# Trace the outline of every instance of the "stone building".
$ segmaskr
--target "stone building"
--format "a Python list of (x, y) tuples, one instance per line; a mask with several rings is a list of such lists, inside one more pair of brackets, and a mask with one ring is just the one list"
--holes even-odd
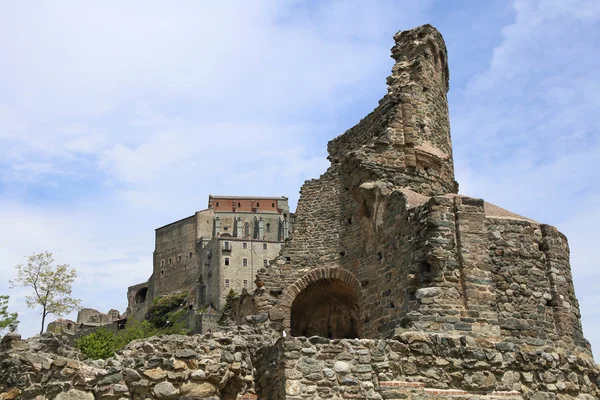
[(292, 234), (293, 216), (290, 212), (287, 197), (258, 197), (216, 196), (210, 195), (207, 209), (197, 212), (191, 216), (156, 229), (155, 250), (153, 260), (153, 273), (147, 282), (128, 287), (128, 315), (138, 319), (143, 317), (152, 301), (159, 296), (186, 291), (190, 293), (189, 303), (193, 307), (210, 306), (220, 311), (227, 293), (232, 289), (239, 294), (243, 289), (252, 290), (256, 272), (279, 254), (282, 243)]

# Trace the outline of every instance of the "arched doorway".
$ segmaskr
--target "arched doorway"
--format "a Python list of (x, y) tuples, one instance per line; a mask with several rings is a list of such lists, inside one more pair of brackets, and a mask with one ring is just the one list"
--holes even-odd
[(359, 312), (358, 293), (351, 285), (339, 279), (323, 278), (311, 283), (297, 295), (292, 304), (291, 309), (290, 333), (294, 336), (320, 336), (330, 338), (359, 338)]

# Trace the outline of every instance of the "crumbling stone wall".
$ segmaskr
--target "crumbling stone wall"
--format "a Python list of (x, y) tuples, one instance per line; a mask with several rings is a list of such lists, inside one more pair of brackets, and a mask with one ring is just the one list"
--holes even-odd
[(254, 383), (252, 355), (265, 337), (264, 333), (247, 328), (240, 331), (191, 336), (172, 335), (134, 341), (119, 351), (112, 359), (95, 361), (84, 359), (82, 355), (55, 336), (48, 334), (25, 341), (15, 334), (6, 335), (0, 344), (0, 399), (92, 399), (96, 398), (165, 399), (192, 398), (215, 399), (256, 399)]
[[(396, 34), (392, 56), (396, 62), (388, 79), (388, 93), (380, 102), (379, 107), (347, 132), (330, 142), (328, 148), (331, 167), (321, 177), (304, 183), (298, 205), (294, 235), (282, 250), (280, 257), (257, 274), (257, 287), (252, 301), (251, 314), (235, 316), (238, 321), (250, 321), (266, 315), (273, 330), (306, 335), (328, 333), (329, 337), (343, 337), (350, 328), (331, 322), (325, 330), (323, 322), (336, 309), (355, 321), (357, 337), (389, 338), (397, 328), (435, 332), (469, 333), (474, 336), (503, 337), (540, 346), (559, 341), (574, 350), (591, 354), (588, 342), (584, 339), (568, 261), (569, 253), (566, 238), (555, 229), (509, 212), (484, 201), (456, 194), (457, 186), (454, 180), (446, 96), (448, 85), (447, 58), (443, 38), (432, 26), (425, 26)], [(353, 289), (336, 291), (314, 290), (317, 286), (334, 288), (342, 285)], [(312, 311), (294, 312), (299, 303)]]
[(405, 332), (390, 340), (330, 340), (320, 337), (282, 338), (273, 346), (264, 349), (256, 366), (259, 378), (268, 377), (268, 381), (257, 381), (257, 390), (270, 399), (318, 399), (341, 398), (374, 399), (440, 399), (444, 398), (463, 399), (582, 399), (594, 399), (600, 397), (598, 369), (588, 357), (581, 358), (555, 347), (534, 349), (504, 341), (496, 342), (464, 335), (428, 334), (421, 332)]

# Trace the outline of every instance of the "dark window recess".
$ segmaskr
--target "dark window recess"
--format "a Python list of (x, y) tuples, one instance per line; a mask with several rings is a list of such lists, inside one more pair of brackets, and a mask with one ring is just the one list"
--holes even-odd
[(267, 222), (266, 227), (267, 232), (270, 232), (270, 223), (268, 223)]
[(265, 267), (268, 266), (268, 260), (264, 259), (263, 262), (263, 264)]
[(241, 203), (238, 203), (238, 207), (241, 207)]
[(266, 243), (264, 243), (263, 246), (263, 250), (267, 250), (268, 247)]
[(272, 203), (272, 207), (274, 208), (275, 207), (275, 203)]
[(243, 249), (247, 249), (247, 244), (245, 241), (243, 244)]
[(248, 263), (248, 262), (247, 258), (244, 258), (243, 261), (243, 266), (246, 267)]
[(224, 264), (227, 266), (231, 265), (230, 264), (229, 258), (227, 256), (224, 261)]
[(259, 203), (256, 203), (256, 207), (258, 208), (259, 207)]
[(178, 261), (182, 261), (182, 256), (180, 255), (178, 255)]
[(191, 251), (189, 254), (190, 259), (191, 257), (192, 259), (193, 254)]
[(219, 207), (219, 202), (216, 202), (216, 206)]
[(164, 275), (164, 270), (161, 270), (161, 275)]
[(169, 265), (170, 264), (172, 263), (172, 259), (170, 257), (168, 260)]

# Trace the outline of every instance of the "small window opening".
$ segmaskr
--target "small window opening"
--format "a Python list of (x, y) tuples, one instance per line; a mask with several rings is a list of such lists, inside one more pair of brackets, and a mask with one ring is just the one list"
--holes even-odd
[(238, 202), (238, 207), (241, 207), (241, 203)]
[(257, 209), (259, 207), (259, 203), (257, 201), (256, 205)]
[(347, 221), (347, 222), (349, 225), (352, 224), (352, 218), (348, 218)]
[(265, 244), (264, 242), (263, 246), (263, 250), (267, 250), (268, 247), (266, 242)]
[(161, 267), (164, 266), (164, 260), (160, 260), (162, 261), (160, 263)]
[(189, 258), (192, 258), (193, 257), (193, 253), (191, 251), (189, 254)]
[(247, 243), (245, 242), (243, 242), (243, 249), (247, 249)]
[(248, 263), (248, 262), (247, 258), (244, 258), (243, 261), (243, 266), (246, 267)]
[(225, 287), (230, 287), (230, 281), (229, 279), (225, 279)]
[(266, 228), (267, 232), (270, 232), (270, 223), (267, 223), (266, 226), (267, 230)]
[(181, 262), (182, 260), (182, 256), (180, 255), (178, 255), (178, 261)]
[(185, 263), (184, 265), (184, 269), (186, 269), (187, 265)]
[(219, 202), (216, 202), (216, 206), (219, 207)]
[(161, 270), (161, 275), (164, 275), (164, 270)]
[(227, 267), (228, 266), (230, 265), (230, 261), (228, 257), (226, 257), (224, 261), (224, 263)]
[(345, 255), (345, 251), (341, 251), (340, 253), (339, 251), (339, 255), (342, 257), (346, 256)]
[(172, 260), (170, 257), (168, 260), (169, 265), (170, 264), (172, 264)]
[(285, 260), (286, 264), (291, 264), (291, 257), (285, 257)]
[(275, 207), (275, 203), (272, 203), (272, 207), (274, 208)]
[(378, 255), (378, 259), (379, 261), (383, 260), (383, 256), (382, 252), (378, 252), (377, 255)]
[(268, 266), (268, 261), (269, 260), (265, 259), (263, 260), (263, 264), (265, 267)]
[(248, 280), (243, 280), (243, 287), (246, 288), (248, 287)]

